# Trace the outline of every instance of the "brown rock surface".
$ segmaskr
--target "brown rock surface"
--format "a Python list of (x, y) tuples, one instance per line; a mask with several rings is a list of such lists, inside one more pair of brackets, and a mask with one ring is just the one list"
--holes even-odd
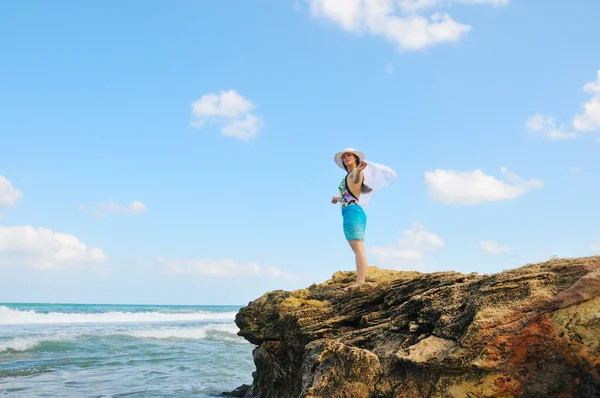
[(265, 294), (240, 310), (235, 319), (241, 335), (257, 346), (253, 353), (256, 369), (253, 382), (244, 397), (278, 398), (319, 397), (470, 397), (600, 397), (600, 256), (571, 259), (556, 259), (491, 275), (463, 274), (452, 272), (429, 273), (390, 271), (369, 267), (367, 277), (377, 284), (345, 292), (341, 288), (354, 280), (354, 272), (337, 272), (327, 282), (294, 292), (276, 291)]

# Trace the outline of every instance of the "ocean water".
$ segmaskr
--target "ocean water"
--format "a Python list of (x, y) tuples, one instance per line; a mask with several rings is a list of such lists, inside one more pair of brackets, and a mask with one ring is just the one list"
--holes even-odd
[(255, 368), (252, 358), (253, 346), (237, 335), (238, 329), (233, 320), (240, 307), (228, 306), (166, 306), (55, 304), (7, 304), (0, 304), (0, 396), (21, 397), (214, 397), (225, 391), (230, 391), (245, 383), (250, 385)]

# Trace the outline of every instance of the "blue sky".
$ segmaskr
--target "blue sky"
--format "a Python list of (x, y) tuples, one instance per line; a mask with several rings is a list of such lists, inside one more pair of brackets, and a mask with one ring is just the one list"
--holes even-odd
[(369, 263), (383, 268), (492, 273), (557, 256), (583, 256), (599, 253), (600, 95), (599, 1), (583, 0), (574, 4), (536, 0), (266, 1), (8, 2), (0, 7), (0, 302), (160, 303), (165, 304), (244, 304), (270, 290), (302, 288), (328, 279), (336, 270), (354, 270), (354, 258), (342, 233), (340, 208), (329, 203), (344, 173), (333, 162), (334, 153), (346, 147), (358, 148), (372, 161), (390, 166), (399, 174), (365, 208), (368, 218), (366, 245)]

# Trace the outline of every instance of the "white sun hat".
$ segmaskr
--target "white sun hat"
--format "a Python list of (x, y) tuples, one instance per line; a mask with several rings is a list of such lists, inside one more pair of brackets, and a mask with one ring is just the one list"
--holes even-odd
[(361, 152), (353, 148), (345, 148), (345, 149), (339, 152), (334, 155), (334, 160), (337, 165), (341, 168), (345, 170), (344, 164), (342, 158), (344, 153), (352, 153), (358, 157), (359, 159), (359, 163), (365, 160), (365, 155)]
[[(371, 161), (369, 161), (366, 167), (363, 171), (363, 185), (369, 189), (361, 192), (359, 202), (361, 206), (368, 205), (379, 190), (388, 185), (388, 180), (392, 178), (397, 179), (397, 174), (391, 167)], [(360, 162), (366, 161), (365, 155), (363, 153), (352, 148), (347, 148), (335, 154), (334, 159), (335, 163), (341, 168), (344, 169), (344, 164), (342, 158), (344, 153), (353, 153), (358, 157)], [(335, 196), (340, 196), (339, 191)]]

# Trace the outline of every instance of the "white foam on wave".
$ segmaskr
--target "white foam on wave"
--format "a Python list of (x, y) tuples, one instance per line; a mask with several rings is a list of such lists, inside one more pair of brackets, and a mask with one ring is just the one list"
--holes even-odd
[(63, 333), (59, 334), (42, 336), (38, 336), (18, 337), (3, 341), (0, 341), (0, 352), (11, 350), (16, 351), (26, 351), (34, 348), (41, 343), (48, 341), (68, 341), (76, 339), (79, 334), (77, 333)]
[(123, 333), (125, 335), (138, 338), (155, 339), (168, 339), (172, 338), (189, 339), (202, 339), (206, 338), (206, 330), (203, 328), (186, 328), (184, 329), (157, 329), (139, 330), (135, 330)]
[(199, 340), (209, 339), (232, 342), (244, 343), (247, 342), (236, 334), (240, 329), (233, 323), (228, 324), (210, 324), (198, 327), (168, 327), (146, 328), (129, 329), (119, 328), (107, 330), (103, 329), (82, 331), (74, 333), (67, 333), (61, 332), (41, 336), (39, 335), (23, 337), (16, 337), (8, 340), (0, 341), (0, 352), (11, 350), (16, 351), (25, 351), (30, 350), (45, 342), (55, 342), (59, 341), (74, 342), (77, 338), (85, 336), (97, 336), (101, 337), (114, 336), (128, 336), (141, 339), (176, 339)]
[(237, 312), (209, 312), (201, 311), (186, 313), (139, 312), (119, 312), (93, 313), (61, 313), (57, 312), (43, 313), (38, 313), (32, 310), (25, 311), (12, 309), (4, 306), (0, 306), (0, 325), (39, 324), (63, 324), (86, 323), (121, 323), (126, 322), (130, 323), (145, 322), (195, 321), (212, 320), (233, 320)]
[(210, 338), (219, 340), (236, 341), (241, 341), (241, 338), (236, 334), (239, 330), (237, 326), (233, 324), (210, 324), (205, 326), (199, 327), (173, 328), (158, 328), (133, 330), (122, 333), (122, 334), (138, 338), (161, 339), (203, 339)]
[(0, 352), (7, 351), (7, 350), (24, 351), (28, 350), (36, 346), (40, 342), (38, 338), (15, 338), (5, 341), (0, 341)]
[(227, 334), (237, 335), (238, 331), (240, 330), (236, 324), (234, 323), (229, 323), (227, 324), (217, 324), (207, 325), (207, 329), (210, 330)]

